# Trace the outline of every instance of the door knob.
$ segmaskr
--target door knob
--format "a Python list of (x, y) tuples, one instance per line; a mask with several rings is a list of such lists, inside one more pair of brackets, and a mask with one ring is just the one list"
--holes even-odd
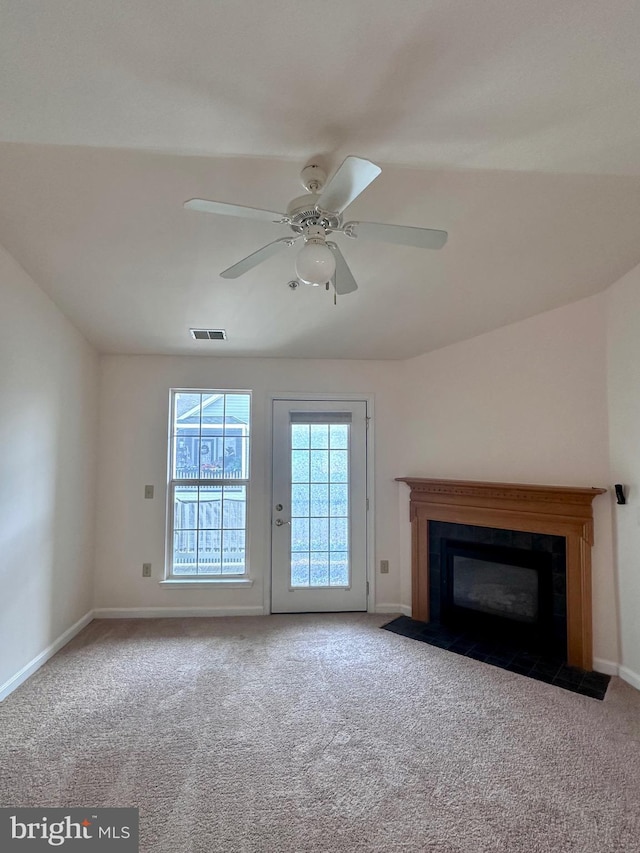
[(279, 527), (287, 524), (291, 524), (291, 522), (289, 521), (285, 521), (278, 517), (275, 521), (275, 525)]

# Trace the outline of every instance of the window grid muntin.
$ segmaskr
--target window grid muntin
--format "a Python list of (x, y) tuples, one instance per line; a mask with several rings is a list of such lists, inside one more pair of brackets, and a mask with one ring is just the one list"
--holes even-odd
[[(350, 471), (350, 448), (351, 436), (350, 423), (342, 421), (333, 424), (329, 413), (325, 422), (320, 423), (316, 420), (310, 423), (296, 421), (290, 424), (289, 449), (292, 467), (290, 504), (291, 508), (291, 550), (290, 585), (292, 589), (346, 588), (350, 586), (350, 545), (349, 526), (350, 500), (349, 493)], [(328, 515), (313, 514), (312, 497), (313, 486), (326, 488), (329, 499), (326, 506)], [(344, 515), (332, 514), (331, 491), (334, 486), (343, 487), (345, 496)], [(343, 548), (339, 551), (331, 548), (332, 526), (343, 527)], [(342, 480), (338, 481), (330, 479), (333, 470), (336, 477), (340, 475), (337, 467), (331, 468), (331, 453), (336, 453), (343, 462)], [(301, 537), (308, 547), (295, 548), (305, 524), (307, 528), (306, 536)], [(296, 514), (301, 502), (308, 504), (308, 514)], [(332, 583), (332, 565), (339, 578), (339, 582)], [(332, 427), (342, 431), (332, 441)], [(326, 541), (327, 547), (323, 549), (316, 547), (321, 541)], [(320, 452), (315, 465), (312, 455), (314, 451)], [(313, 481), (314, 473), (327, 479)], [(321, 570), (326, 578), (326, 583), (321, 582)], [(305, 500), (302, 487), (306, 487), (307, 495)], [(308, 439), (302, 439), (305, 427)], [(306, 582), (300, 581), (306, 570)], [(322, 523), (326, 521), (326, 534)], [(327, 463), (324, 467), (325, 452)]]
[[(243, 577), (248, 574), (248, 550), (247, 546), (250, 443), (251, 395), (249, 391), (173, 390), (171, 397), (169, 484), (169, 515), (167, 553), (167, 578), (190, 580)], [(200, 450), (205, 441), (209, 443), (216, 441), (223, 453), (222, 464), (218, 469), (204, 468)], [(178, 523), (177, 491), (195, 489), (197, 493), (191, 509), (187, 512), (192, 526), (184, 528), (184, 518)], [(246, 406), (246, 420), (227, 425), (228, 399), (238, 397), (238, 406)], [(188, 457), (191, 464), (182, 466), (182, 477), (178, 468), (178, 440), (186, 436), (192, 441)], [(233, 470), (228, 470), (227, 457), (228, 438), (234, 441), (234, 451), (240, 448), (239, 459)], [(218, 421), (205, 422), (207, 407), (222, 400), (222, 411)], [(227, 524), (230, 504), (241, 504), (236, 511), (244, 521), (244, 527)], [(181, 397), (192, 397), (190, 408), (178, 415), (178, 402)], [(178, 423), (180, 418), (197, 410), (196, 421), (186, 425)], [(219, 562), (203, 558), (203, 551), (210, 557), (218, 550), (213, 546), (219, 536)], [(182, 551), (192, 559), (177, 564), (178, 542), (183, 546)], [(233, 492), (243, 494), (243, 501), (233, 500)], [(238, 557), (238, 570), (234, 572), (233, 556)], [(215, 496), (213, 500), (201, 500), (204, 494)], [(193, 447), (197, 447), (197, 459), (193, 458)]]

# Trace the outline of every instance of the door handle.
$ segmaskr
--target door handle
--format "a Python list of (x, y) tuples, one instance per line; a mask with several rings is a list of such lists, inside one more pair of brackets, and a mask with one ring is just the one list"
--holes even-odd
[(275, 521), (275, 525), (279, 527), (280, 527), (287, 524), (291, 524), (291, 522), (289, 521), (285, 521), (278, 517)]

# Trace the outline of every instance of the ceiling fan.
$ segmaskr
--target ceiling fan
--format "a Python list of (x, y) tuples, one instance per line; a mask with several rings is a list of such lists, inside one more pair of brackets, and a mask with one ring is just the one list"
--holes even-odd
[(184, 207), (196, 211), (264, 220), (290, 226), (294, 236), (282, 237), (264, 246), (222, 272), (221, 277), (231, 279), (239, 277), (288, 246), (303, 238), (304, 244), (296, 259), (295, 268), (298, 279), (303, 283), (316, 286), (333, 284), (337, 294), (344, 294), (357, 290), (357, 284), (338, 245), (326, 237), (333, 232), (342, 233), (347, 237), (382, 241), (421, 248), (440, 249), (447, 241), (447, 231), (371, 222), (343, 222), (343, 212), (381, 173), (381, 168), (368, 160), (349, 155), (326, 184), (326, 173), (319, 164), (312, 162), (302, 170), (300, 177), (308, 194), (294, 199), (288, 205), (286, 214), (216, 201), (192, 199), (184, 203)]

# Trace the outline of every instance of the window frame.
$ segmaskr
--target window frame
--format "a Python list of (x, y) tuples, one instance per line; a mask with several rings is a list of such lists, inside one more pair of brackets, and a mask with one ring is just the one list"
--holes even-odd
[[(196, 586), (200, 585), (247, 586), (253, 583), (250, 574), (249, 536), (250, 518), (250, 490), (251, 484), (253, 395), (250, 389), (222, 388), (215, 389), (205, 388), (170, 388), (169, 407), (167, 469), (167, 501), (164, 580), (160, 584), (174, 586)], [(175, 496), (176, 488), (189, 487), (234, 486), (242, 486), (245, 490), (244, 539), (244, 571), (240, 573), (192, 574), (174, 574), (174, 538)], [(245, 395), (249, 397), (249, 415), (246, 435), (234, 436), (245, 443), (246, 453), (246, 477), (223, 478), (205, 477), (174, 478), (175, 451), (176, 447), (174, 428), (176, 400), (178, 394), (196, 394), (201, 395), (202, 400), (217, 395)], [(223, 419), (223, 436), (207, 436), (211, 444), (218, 441), (224, 441), (225, 424)], [(201, 424), (197, 436), (202, 440)], [(202, 472), (200, 459), (197, 473)], [(197, 537), (200, 531), (197, 527), (194, 532)]]

